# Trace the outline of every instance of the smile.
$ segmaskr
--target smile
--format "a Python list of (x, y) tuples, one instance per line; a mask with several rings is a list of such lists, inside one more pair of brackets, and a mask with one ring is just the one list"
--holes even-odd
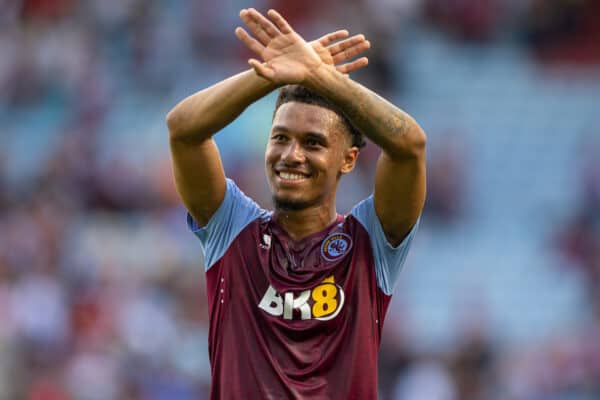
[(282, 172), (280, 172), (279, 175), (282, 178), (286, 180), (299, 180), (307, 178), (303, 175), (294, 173)]
[(300, 182), (305, 180), (309, 177), (308, 176), (304, 174), (296, 172), (280, 171), (276, 171), (277, 176), (283, 181), (292, 182)]

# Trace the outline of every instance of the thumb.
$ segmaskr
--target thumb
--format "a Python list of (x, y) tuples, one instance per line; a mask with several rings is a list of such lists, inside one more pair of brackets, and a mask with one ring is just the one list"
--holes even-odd
[(275, 74), (272, 68), (270, 68), (265, 64), (262, 63), (255, 59), (252, 58), (248, 60), (248, 63), (254, 70), (258, 75), (266, 79), (271, 80), (274, 78)]

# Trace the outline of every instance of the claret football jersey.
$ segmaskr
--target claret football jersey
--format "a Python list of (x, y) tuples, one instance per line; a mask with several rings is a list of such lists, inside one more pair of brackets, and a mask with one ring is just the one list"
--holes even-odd
[(199, 239), (204, 250), (210, 323), (209, 338), (209, 353), (212, 372), (210, 399), (377, 399), (377, 357), (383, 323), (394, 285), (416, 230), (416, 224), (400, 245), (393, 247), (387, 241), (375, 212), (372, 196), (357, 204), (347, 216), (340, 215), (330, 226), (298, 241), (293, 241), (272, 216), (240, 191), (233, 181), (228, 179), (225, 199), (205, 227), (199, 227), (188, 213), (188, 226)]

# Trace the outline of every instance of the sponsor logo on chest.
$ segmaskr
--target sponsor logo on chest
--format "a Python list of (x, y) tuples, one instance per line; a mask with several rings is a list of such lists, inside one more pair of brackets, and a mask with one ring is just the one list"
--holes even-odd
[(261, 309), (271, 315), (288, 320), (299, 319), (303, 320), (314, 319), (325, 321), (335, 318), (341, 310), (344, 304), (345, 296), (342, 287), (334, 282), (334, 276), (330, 276), (322, 281), (322, 283), (311, 289), (300, 292), (291, 292), (279, 293), (271, 286), (269, 286), (258, 306)]

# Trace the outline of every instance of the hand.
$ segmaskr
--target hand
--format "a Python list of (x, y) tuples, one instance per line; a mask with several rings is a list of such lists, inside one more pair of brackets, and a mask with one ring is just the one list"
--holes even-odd
[(335, 41), (347, 37), (349, 34), (347, 30), (341, 30), (327, 34), (316, 40), (309, 43), (317, 53), (323, 63), (334, 66), (340, 72), (346, 74), (364, 67), (368, 65), (368, 57), (362, 57), (354, 61), (342, 64), (339, 64), (350, 59), (370, 48), (370, 42), (366, 40), (363, 34), (356, 35), (335, 44), (330, 44)]
[(240, 12), (240, 16), (255, 37), (251, 37), (242, 27), (236, 28), (236, 36), (250, 49), (262, 58), (263, 62), (253, 58), (248, 61), (258, 75), (279, 84), (301, 83), (305, 81), (311, 73), (324, 64), (335, 67), (340, 73), (348, 73), (368, 65), (368, 59), (363, 57), (351, 62), (340, 64), (370, 48), (370, 44), (361, 34), (331, 45), (335, 41), (348, 36), (348, 32), (344, 30), (334, 32), (326, 35), (315, 41), (308, 43), (292, 29), (285, 19), (274, 10), (269, 10), (268, 15), (270, 20), (254, 9), (245, 9)]

